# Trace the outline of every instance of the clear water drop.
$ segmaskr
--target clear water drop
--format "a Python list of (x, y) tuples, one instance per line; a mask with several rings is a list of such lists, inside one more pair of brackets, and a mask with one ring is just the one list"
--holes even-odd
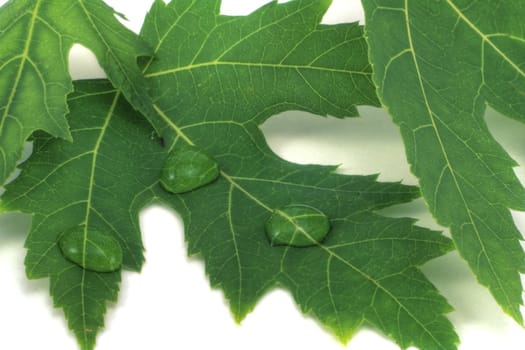
[(219, 175), (219, 168), (217, 162), (210, 156), (201, 149), (193, 145), (183, 144), (175, 148), (168, 156), (164, 164), (161, 174), (160, 182), (165, 189), (172, 193), (183, 193), (191, 191), (213, 182)]
[(319, 243), (326, 237), (330, 230), (330, 223), (328, 217), (318, 209), (305, 205), (290, 205), (280, 209), (276, 209), (266, 223), (266, 233), (272, 246), (285, 245), (300, 247), (304, 247), (313, 246)]
[(123, 255), (121, 247), (118, 241), (108, 234), (96, 228), (87, 228), (84, 226), (77, 226), (64, 233), (60, 238), (58, 243), (63, 255), (69, 260), (87, 270), (99, 272), (111, 272), (119, 269), (122, 264)]

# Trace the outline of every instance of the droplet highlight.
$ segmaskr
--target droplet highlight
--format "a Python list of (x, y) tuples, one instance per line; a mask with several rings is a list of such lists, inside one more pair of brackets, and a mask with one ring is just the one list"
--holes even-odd
[(96, 228), (87, 228), (84, 226), (78, 226), (62, 234), (58, 243), (63, 255), (69, 260), (87, 270), (99, 272), (111, 272), (119, 269), (122, 264), (123, 255), (121, 247), (118, 241), (108, 234)]
[(317, 209), (306, 205), (290, 205), (280, 209), (276, 209), (266, 223), (265, 227), (268, 238), (272, 246), (283, 245), (302, 247), (313, 246), (321, 242), (326, 237), (330, 230), (330, 223), (328, 218), (324, 213)]
[(209, 184), (219, 177), (219, 168), (217, 163), (214, 159), (201, 149), (192, 145), (184, 144), (179, 146), (169, 154), (162, 169), (160, 181), (163, 187), (168, 191), (176, 194), (188, 192)]

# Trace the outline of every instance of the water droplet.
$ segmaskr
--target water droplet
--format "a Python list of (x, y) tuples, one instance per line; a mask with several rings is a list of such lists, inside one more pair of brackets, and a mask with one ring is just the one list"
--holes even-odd
[(266, 233), (270, 241), (271, 245), (287, 245), (301, 247), (313, 246), (322, 241), (326, 236), (330, 229), (330, 223), (326, 215), (317, 209), (306, 205), (290, 205), (282, 208), (274, 210), (273, 214), (266, 223)]
[(85, 226), (78, 226), (66, 232), (62, 235), (59, 241), (59, 246), (64, 256), (69, 260), (88, 270), (99, 272), (111, 272), (120, 268), (122, 264), (122, 250), (118, 241), (106, 233), (98, 229), (90, 228), (86, 230)]
[(173, 193), (182, 193), (194, 190), (207, 184), (215, 180), (219, 175), (219, 170), (217, 162), (210, 156), (201, 149), (195, 146), (185, 144), (176, 147), (168, 156), (164, 164), (161, 174), (161, 183), (166, 190)]

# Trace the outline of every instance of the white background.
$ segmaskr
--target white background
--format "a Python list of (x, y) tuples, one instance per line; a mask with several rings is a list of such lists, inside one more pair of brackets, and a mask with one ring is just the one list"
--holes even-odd
[[(302, 315), (288, 294), (280, 290), (269, 293), (240, 326), (234, 323), (221, 292), (210, 288), (200, 259), (186, 257), (181, 221), (177, 214), (154, 205), (140, 213), (147, 261), (141, 274), (124, 272), (119, 302), (109, 308), (106, 328), (99, 336), (97, 350), (138, 349), (277, 349), (295, 348), (307, 350), (313, 349), (390, 350), (399, 347), (372, 330), (363, 328), (345, 348), (315, 321)], [(383, 110), (371, 108), (360, 108), (362, 118), (347, 119), (321, 118), (300, 113), (288, 113), (272, 118), (262, 128), (275, 152), (287, 160), (302, 163), (341, 164), (341, 172), (359, 174), (380, 173), (380, 179), (386, 181), (402, 181), (407, 184), (416, 184), (406, 164), (399, 133)], [(47, 280), (29, 281), (25, 278), (23, 260), (25, 253), (23, 243), (30, 225), (30, 218), (20, 214), (0, 215), (0, 349), (76, 350), (77, 346), (60, 311), (52, 307)], [(499, 309), (487, 291), (476, 283), (465, 263), (453, 252), (424, 266), (425, 273), (457, 310), (449, 315), (462, 340), (460, 350), (500, 349), (513, 350), (522, 349), (525, 344), (525, 331)], [(525, 164), (525, 126), (503, 118), (491, 111), (487, 118), (491, 129), (504, 146), (520, 164)], [(71, 71), (74, 78), (102, 77), (103, 73), (88, 50), (77, 47), (71, 52)], [(127, 16), (129, 28), (138, 32), (151, 1), (107, 0), (109, 4)], [(329, 23), (362, 19), (360, 4), (353, 0), (336, 0), (324, 20)], [(429, 215), (421, 199), (409, 204), (386, 210), (387, 215), (419, 217), (421, 225), (439, 228)], [(267, 1), (224, 0), (222, 13), (239, 15), (248, 13)], [(525, 218), (514, 216), (523, 233)], [(523, 169), (517, 167), (516, 172), (523, 179)]]

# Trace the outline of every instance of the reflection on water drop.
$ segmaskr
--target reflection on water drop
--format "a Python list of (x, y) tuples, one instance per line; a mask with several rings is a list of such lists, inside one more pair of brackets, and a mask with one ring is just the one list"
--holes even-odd
[(271, 245), (287, 245), (301, 247), (313, 246), (322, 241), (327, 235), (330, 230), (330, 223), (326, 215), (317, 209), (306, 205), (290, 205), (279, 209), (275, 210), (269, 219), (266, 224), (266, 233), (270, 241)]
[(219, 170), (217, 162), (210, 156), (198, 147), (186, 144), (177, 145), (178, 146), (168, 156), (162, 169), (160, 181), (163, 187), (168, 191), (174, 193), (181, 193), (188, 192), (208, 184), (218, 178), (219, 174)]
[(100, 272), (111, 272), (117, 270), (121, 267), (123, 255), (119, 242), (108, 234), (98, 229), (92, 228), (87, 228), (84, 226), (77, 226), (66, 232), (60, 237), (59, 246), (64, 256), (69, 260), (85, 269)]

